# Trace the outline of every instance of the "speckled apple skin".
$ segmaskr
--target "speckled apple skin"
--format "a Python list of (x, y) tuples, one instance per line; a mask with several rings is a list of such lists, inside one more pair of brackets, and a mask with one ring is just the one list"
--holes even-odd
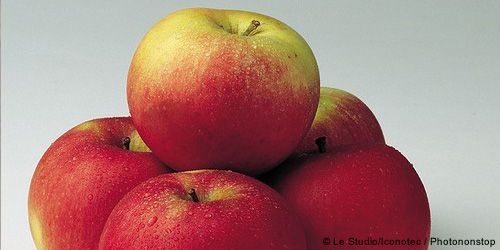
[[(268, 249), (306, 249), (305, 235), (302, 226), (278, 193), (267, 186), (250, 177), (230, 171), (218, 170), (198, 170), (162, 175), (151, 179), (137, 186), (120, 201), (109, 217), (100, 240), (99, 249), (168, 249), (172, 250), (195, 249), (241, 250)], [(201, 202), (194, 202), (188, 194), (190, 188), (194, 188)]]
[[(287, 166), (275, 170), (271, 175), (267, 177), (271, 184), (288, 202), (298, 214), (306, 230), (308, 245), (310, 250), (324, 249), (323, 238), (327, 237), (346, 240), (350, 237), (365, 239), (369, 237), (383, 237), (387, 239), (405, 239), (424, 240), (430, 236), (430, 213), (428, 199), (423, 185), (411, 164), (402, 154), (390, 146), (382, 145), (374, 145), (355, 148), (346, 148), (336, 153), (315, 154), (303, 157), (289, 162)], [(369, 247), (363, 246), (351, 246), (347, 245), (337, 246), (333, 249), (405, 249), (420, 250), (427, 249), (427, 245), (394, 247), (382, 246)]]
[(54, 142), (45, 153), (41, 159), (32, 178), (28, 198), (29, 221), (33, 238), (38, 249), (97, 249), (100, 235), (107, 218), (113, 208), (126, 193), (141, 182), (157, 175), (171, 171), (150, 153), (142, 153), (121, 149), (121, 138), (131, 135), (134, 130), (131, 119), (127, 117), (98, 119), (85, 122), (68, 131)]
[(340, 146), (371, 144), (376, 143), (385, 144), (384, 136), (381, 128), (375, 116), (365, 103), (354, 95), (346, 91), (334, 88), (326, 87), (321, 87), (319, 105), (314, 120), (310, 129), (295, 151), (297, 155), (308, 152), (318, 152), (315, 140), (320, 137), (326, 137), (326, 151), (329, 152)]
[[(301, 36), (285, 24), (273, 18), (252, 12), (206, 9), (189, 9), (176, 12), (163, 19), (146, 34), (135, 53), (129, 70), (127, 90), (129, 110), (141, 136), (152, 151), (169, 166), (178, 171), (198, 169), (228, 169), (252, 175), (264, 172), (272, 168), (291, 154), (310, 127), (319, 101), (319, 71), (312, 51)], [(247, 37), (242, 35), (253, 19), (260, 21), (261, 25)]]

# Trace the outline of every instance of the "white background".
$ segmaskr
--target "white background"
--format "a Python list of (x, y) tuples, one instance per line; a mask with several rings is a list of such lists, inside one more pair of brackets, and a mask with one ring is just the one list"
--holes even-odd
[[(11, 0), (2, 2), (1, 107), (1, 249), (33, 249), (27, 218), (27, 195), (31, 176), (39, 159), (47, 147), (64, 132), (84, 120), (107, 116), (128, 115), (125, 92), (127, 71), (132, 54), (143, 35), (160, 18), (177, 9), (196, 6), (251, 10), (270, 15), (287, 23), (303, 35), (314, 51), (320, 68), (322, 84), (348, 90), (364, 100), (377, 116), (383, 128), (388, 144), (395, 146), (413, 163), (427, 190), (432, 212), (432, 236), (447, 238), (496, 238), (498, 248), (500, 241), (500, 1), (307, 1), (248, 1), (242, 4), (231, 1), (209, 3), (178, 1), (37, 1)], [(460, 249), (456, 247), (433, 247), (430, 249)]]

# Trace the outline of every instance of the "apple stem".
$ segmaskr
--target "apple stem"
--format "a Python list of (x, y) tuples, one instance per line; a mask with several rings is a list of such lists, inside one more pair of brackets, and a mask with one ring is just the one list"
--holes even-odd
[(324, 136), (320, 137), (318, 137), (315, 141), (316, 144), (320, 153), (325, 153), (326, 151), (326, 137)]
[(196, 193), (194, 188), (191, 188), (188, 193), (191, 198), (193, 201), (194, 202), (199, 202), (199, 199)]
[(130, 146), (131, 139), (129, 138), (131, 137), (123, 137), (121, 140), (122, 149), (129, 150)]
[(260, 26), (261, 23), (260, 22), (256, 20), (252, 20), (251, 23), (242, 35), (245, 36), (249, 36), (251, 32), (255, 30), (259, 26)]

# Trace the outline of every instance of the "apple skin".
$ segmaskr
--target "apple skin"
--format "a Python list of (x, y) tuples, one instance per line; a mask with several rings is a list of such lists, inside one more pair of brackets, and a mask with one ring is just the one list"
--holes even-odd
[[(283, 196), (298, 214), (305, 228), (308, 244), (308, 249), (324, 249), (323, 238), (327, 237), (346, 240), (351, 237), (356, 237), (360, 239), (383, 237), (387, 239), (412, 239), (424, 241), (430, 234), (430, 209), (424, 186), (412, 166), (402, 154), (390, 146), (376, 144), (371, 146), (338, 148), (338, 152), (307, 155), (288, 162), (281, 167), (272, 171), (267, 177), (267, 181)], [(388, 249), (390, 246), (378, 246), (374, 247), (360, 246), (351, 246), (347, 244), (343, 246), (336, 246), (336, 249)], [(394, 247), (389, 249), (427, 249), (427, 243), (422, 245)]]
[[(196, 8), (178, 11), (166, 17), (158, 23), (146, 34), (136, 51), (129, 68), (127, 91), (129, 110), (139, 133), (151, 150), (164, 162), (177, 171), (200, 169), (227, 169), (251, 175), (264, 172), (276, 166), (293, 152), (310, 127), (318, 105), (320, 85), (318, 66), (311, 49), (302, 37), (287, 25), (273, 18), (252, 12)], [(250, 35), (242, 35), (254, 19), (261, 23)]]
[[(250, 177), (235, 172), (223, 170), (195, 170), (157, 176), (141, 184), (128, 193), (116, 206), (109, 217), (100, 239), (99, 249), (236, 249), (240, 250), (251, 249), (306, 249), (305, 233), (296, 215), (292, 212), (279, 194), (268, 186)], [(188, 192), (193, 188), (200, 202), (195, 202)]]
[(82, 123), (65, 133), (52, 144), (42, 157), (31, 180), (28, 202), (29, 221), (33, 238), (38, 249), (97, 249), (100, 235), (107, 218), (113, 208), (126, 193), (138, 184), (152, 177), (171, 171), (150, 153), (135, 152), (131, 150), (122, 149), (122, 139), (131, 135), (135, 129), (129, 117), (95, 119)]
[(130, 145), (129, 143), (130, 150), (134, 151), (135, 152), (151, 152), (151, 151), (147, 145), (144, 142), (140, 136), (137, 130), (135, 130), (130, 134), (129, 139), (130, 137)]
[(384, 136), (381, 127), (372, 111), (358, 98), (349, 92), (339, 89), (327, 87), (321, 87), (319, 105), (311, 128), (295, 151), (296, 155), (318, 151), (314, 140), (320, 137), (326, 137), (326, 151), (328, 152), (337, 147), (341, 146), (371, 144), (376, 143), (385, 144)]

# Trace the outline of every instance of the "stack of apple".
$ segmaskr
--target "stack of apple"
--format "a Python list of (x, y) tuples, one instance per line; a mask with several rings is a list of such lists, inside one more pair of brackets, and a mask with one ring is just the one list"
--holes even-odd
[[(430, 235), (429, 205), (423, 185), (409, 161), (395, 149), (385, 144), (381, 128), (370, 109), (356, 97), (342, 90), (320, 87), (319, 72), (314, 55), (302, 37), (287, 25), (273, 18), (252, 12), (206, 9), (188, 9), (173, 13), (159, 22), (146, 34), (133, 57), (128, 76), (127, 94), (131, 117), (97, 119), (85, 122), (71, 129), (54, 142), (42, 157), (33, 176), (29, 193), (29, 220), (36, 247), (41, 249), (322, 249), (326, 247), (351, 248), (329, 239), (367, 238), (408, 239), (422, 240)], [(427, 244), (399, 246), (403, 249), (427, 249)], [(386, 249), (391, 247), (380, 245), (375, 247), (361, 246), (357, 248)]]

